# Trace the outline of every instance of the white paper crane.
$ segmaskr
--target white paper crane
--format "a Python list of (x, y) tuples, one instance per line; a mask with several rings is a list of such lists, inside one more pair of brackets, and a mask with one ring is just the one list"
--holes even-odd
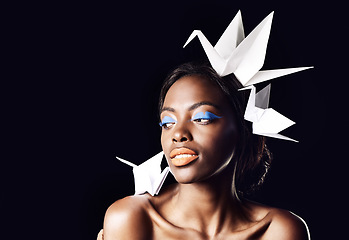
[(128, 161), (118, 157), (115, 157), (122, 162), (132, 167), (133, 167), (133, 171), (135, 184), (135, 195), (142, 194), (147, 192), (153, 196), (158, 194), (169, 172), (169, 167), (166, 167), (161, 173), (161, 162), (164, 154), (165, 153), (161, 152), (139, 165), (138, 166)]
[(251, 89), (251, 90), (244, 116), (244, 118), (252, 123), (252, 132), (255, 134), (270, 137), (293, 141), (298, 142), (298, 141), (282, 135), (278, 133), (296, 123), (282, 115), (273, 109), (268, 107), (269, 104), (270, 90), (271, 85), (270, 84), (264, 88), (256, 94), (256, 89), (254, 85), (250, 86), (240, 89), (241, 90)]
[(313, 67), (303, 67), (260, 71), (264, 63), (271, 27), (274, 12), (271, 12), (245, 39), (241, 13), (239, 10), (236, 15), (222, 35), (214, 47), (210, 43), (200, 30), (194, 30), (183, 47), (185, 47), (193, 38), (198, 37), (212, 66), (221, 77), (233, 73), (243, 86), (251, 86), (243, 89), (251, 89), (250, 95), (244, 118), (252, 123), (253, 133), (260, 135), (288, 140), (297, 141), (277, 133), (294, 124), (295, 123), (274, 110), (268, 106), (270, 91), (270, 85), (257, 94), (253, 84), (262, 82), (279, 77), (311, 68)]
[(211, 44), (200, 30), (194, 30), (183, 47), (185, 47), (193, 38), (198, 37), (212, 66), (221, 77), (233, 73), (242, 84), (243, 86), (247, 86), (300, 71), (308, 69), (313, 67), (305, 67), (260, 71), (264, 63), (266, 52), (273, 16), (273, 12), (268, 15), (245, 39), (242, 20), (240, 10), (236, 15), (214, 47)]

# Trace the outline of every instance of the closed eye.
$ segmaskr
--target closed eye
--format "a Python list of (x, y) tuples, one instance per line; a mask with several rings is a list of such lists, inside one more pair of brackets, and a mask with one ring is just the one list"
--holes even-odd
[(212, 113), (207, 111), (208, 112), (200, 112), (195, 115), (191, 120), (192, 121), (196, 122), (200, 124), (205, 125), (211, 123), (213, 120), (221, 118), (221, 117), (216, 115)]
[(178, 122), (174, 119), (168, 116), (165, 116), (159, 124), (161, 128), (162, 126), (164, 129), (168, 129), (174, 125), (174, 124)]

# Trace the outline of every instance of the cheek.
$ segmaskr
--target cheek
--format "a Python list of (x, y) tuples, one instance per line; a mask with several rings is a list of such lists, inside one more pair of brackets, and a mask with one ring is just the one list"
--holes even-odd
[(160, 137), (161, 145), (162, 147), (165, 152), (165, 146), (164, 145), (166, 141), (165, 140), (164, 132), (162, 130), (161, 135), (161, 139)]
[[(219, 172), (229, 163), (233, 154), (237, 137), (236, 134), (236, 129), (234, 124), (228, 124), (224, 122), (222, 123), (209, 126), (191, 126), (190, 131), (193, 137), (193, 142), (189, 143), (201, 153), (201, 159), (198, 165), (194, 165), (190, 168), (180, 169), (175, 168), (171, 169), (177, 181), (185, 183), (198, 181), (200, 179), (204, 179), (213, 175)], [(170, 130), (162, 130), (161, 135), (161, 144), (167, 160), (170, 166), (171, 166), (169, 158), (170, 151), (173, 146), (171, 137), (172, 135)]]
[(167, 130), (162, 130), (161, 135), (161, 145), (165, 155), (168, 156), (169, 156), (171, 144), (171, 140), (168, 132), (165, 131)]
[(215, 167), (219, 168), (220, 166), (224, 165), (229, 161), (230, 161), (234, 151), (236, 143), (237, 137), (236, 130), (234, 124), (225, 124), (223, 125), (219, 125), (211, 129), (207, 129), (207, 131), (201, 133), (201, 137), (197, 136), (201, 139), (200, 144), (205, 157), (205, 165), (210, 165), (210, 167)]

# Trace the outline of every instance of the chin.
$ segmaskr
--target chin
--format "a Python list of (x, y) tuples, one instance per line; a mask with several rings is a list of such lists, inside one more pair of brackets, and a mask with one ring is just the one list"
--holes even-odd
[(191, 184), (193, 183), (205, 181), (210, 179), (211, 178), (220, 174), (224, 174), (225, 170), (229, 171), (229, 174), (233, 174), (233, 170), (231, 170), (229, 166), (231, 166), (231, 160), (229, 160), (224, 163), (224, 164), (220, 166), (216, 166), (213, 168), (206, 166), (202, 166), (199, 164), (196, 165), (195, 163), (191, 164), (187, 166), (181, 167), (170, 166), (173, 174), (177, 182), (181, 184)]
[(172, 174), (173, 172), (174, 177), (178, 183), (185, 184), (189, 184), (194, 183), (199, 181), (204, 177), (202, 172), (198, 171), (198, 169), (193, 163), (191, 164), (186, 166), (180, 167), (170, 166), (171, 168)]
[(210, 171), (209, 169), (204, 169), (201, 167), (187, 165), (189, 166), (181, 167), (174, 167), (172, 166), (171, 170), (177, 182), (181, 184), (190, 184), (202, 181), (207, 179), (214, 175), (217, 170)]

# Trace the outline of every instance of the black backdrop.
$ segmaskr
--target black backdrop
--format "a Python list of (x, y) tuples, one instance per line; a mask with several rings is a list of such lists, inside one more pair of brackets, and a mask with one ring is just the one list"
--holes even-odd
[(346, 99), (341, 93), (346, 82), (340, 71), (343, 65), (340, 56), (346, 56), (343, 38), (345, 15), (343, 8), (335, 3), (296, 1), (272, 3), (241, 1), (207, 1), (135, 2), (129, 1), (111, 4), (96, 3), (66, 4), (36, 4), (16, 5), (6, 19), (9, 56), (5, 60), (9, 64), (8, 89), (5, 104), (9, 121), (9, 134), (6, 140), (10, 154), (4, 161), (10, 165), (3, 168), (4, 176), (10, 169), (10, 174), (3, 179), (2, 207), (8, 214), (5, 232), (15, 236), (34, 236), (45, 239), (94, 239), (102, 226), (104, 214), (108, 206), (116, 200), (133, 193), (133, 180), (132, 169), (116, 160), (117, 155), (138, 164), (159, 152), (161, 148), (159, 139), (160, 133), (157, 116), (157, 100), (161, 82), (171, 68), (183, 62), (206, 57), (197, 39), (181, 49), (193, 29), (200, 29), (212, 43), (216, 42), (237, 11), (241, 9), (246, 35), (271, 11), (275, 11), (264, 69), (310, 66), (314, 69), (273, 80), (270, 106), (298, 123), (282, 133), (300, 141), (296, 143), (268, 138), (269, 147), (275, 156), (271, 171), (262, 190), (250, 198), (266, 204), (290, 210), (304, 218), (310, 229), (313, 239), (335, 239), (334, 235), (339, 235), (338, 217), (343, 211), (345, 189), (338, 184), (345, 183), (345, 175), (338, 173), (346, 157), (341, 154), (343, 140), (345, 108), (338, 105)]

